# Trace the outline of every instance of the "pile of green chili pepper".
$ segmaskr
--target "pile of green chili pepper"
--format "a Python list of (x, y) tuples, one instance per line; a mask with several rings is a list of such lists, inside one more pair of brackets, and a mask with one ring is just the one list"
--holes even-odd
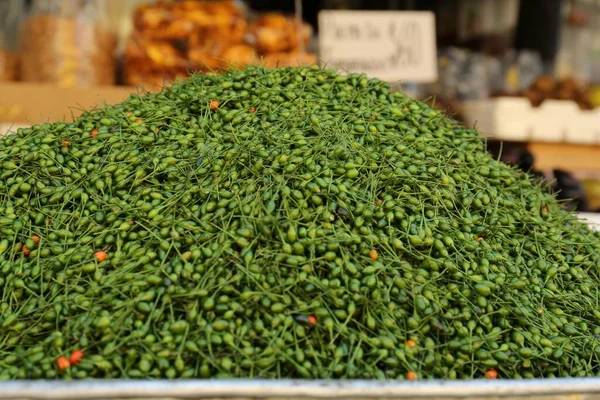
[(250, 68), (213, 75), (196, 75), (157, 94), (133, 95), (122, 103), (87, 112), (72, 123), (44, 123), (0, 139), (0, 379), (71, 378), (312, 378), (443, 379), (593, 376), (600, 374), (600, 236), (561, 208), (556, 200), (524, 174), (488, 156), (482, 137), (428, 106), (389, 89), (386, 83), (357, 74), (342, 75), (315, 67), (278, 69)]

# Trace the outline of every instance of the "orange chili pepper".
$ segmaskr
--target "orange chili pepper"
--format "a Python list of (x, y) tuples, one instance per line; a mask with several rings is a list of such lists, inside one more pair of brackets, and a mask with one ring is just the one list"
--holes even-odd
[(61, 143), (62, 146), (64, 147), (68, 147), (69, 145), (69, 141), (65, 140), (64, 139)]
[(312, 315), (295, 314), (294, 317), (295, 321), (302, 325), (308, 326), (309, 327), (316, 325), (317, 321), (316, 317)]
[(484, 375), (486, 379), (497, 379), (499, 374), (498, 373), (495, 369), (490, 369), (486, 371), (485, 375)]
[(39, 243), (41, 239), (38, 235), (32, 235), (31, 238), (34, 242), (34, 243), (39, 244)]
[(379, 206), (383, 204), (383, 200), (379, 199), (378, 199), (375, 204), (377, 205), (375, 206)]
[(69, 360), (71, 365), (75, 365), (79, 363), (83, 358), (84, 354), (83, 351), (79, 350), (75, 350), (71, 355)]
[(409, 371), (408, 373), (407, 371), (406, 378), (409, 380), (416, 380), (418, 379), (418, 375), (417, 373), (413, 371)]
[(69, 360), (66, 358), (62, 356), (57, 359), (57, 365), (60, 370), (64, 370), (69, 368), (71, 364)]
[(249, 110), (250, 113), (255, 113), (256, 111), (257, 110), (253, 107), (252, 106)]
[(220, 105), (220, 103), (216, 100), (212, 100), (210, 103), (210, 109), (213, 110), (217, 109)]
[(107, 253), (104, 251), (100, 251), (102, 250), (95, 252), (95, 258), (96, 258), (98, 262), (102, 262), (106, 260), (107, 256)]
[(407, 340), (406, 345), (409, 347), (413, 347), (417, 346), (417, 343), (413, 340), (409, 340), (411, 339)]
[(479, 237), (474, 240), (478, 241), (481, 241), (485, 240), (481, 237)]
[(24, 245), (23, 244), (22, 251), (23, 253), (26, 257), (30, 255), (30, 250)]
[(372, 248), (369, 252), (369, 257), (373, 260), (377, 260), (378, 258), (378, 251), (376, 249)]
[(99, 131), (96, 129), (95, 129), (91, 131), (91, 137), (95, 139), (96, 138), (97, 138)]
[(135, 123), (142, 123), (143, 121), (143, 120), (138, 118), (138, 119), (135, 120)]

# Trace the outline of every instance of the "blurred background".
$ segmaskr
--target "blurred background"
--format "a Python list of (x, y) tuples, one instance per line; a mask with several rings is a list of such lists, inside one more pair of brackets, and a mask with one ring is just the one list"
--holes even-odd
[(451, 114), (471, 127), (478, 127), (489, 139), (489, 150), (499, 158), (535, 175), (537, 179), (548, 182), (567, 207), (582, 212), (600, 212), (600, 0), (207, 0), (165, 1), (147, 0), (0, 0), (0, 134), (28, 124), (72, 118), (81, 112), (104, 102), (118, 102), (134, 91), (154, 91), (195, 71), (211, 72), (228, 65), (238, 66), (261, 63), (268, 67), (316, 64), (320, 62), (318, 14), (322, 10), (431, 11), (435, 14), (438, 80), (430, 83), (398, 82), (394, 85)]

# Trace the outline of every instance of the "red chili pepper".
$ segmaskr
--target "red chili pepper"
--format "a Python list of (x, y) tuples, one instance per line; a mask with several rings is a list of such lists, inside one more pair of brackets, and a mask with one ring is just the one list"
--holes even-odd
[(84, 354), (84, 352), (80, 350), (75, 350), (71, 355), (69, 359), (71, 365), (75, 365), (79, 363), (83, 358)]
[(39, 244), (39, 243), (41, 239), (38, 235), (32, 235), (31, 238), (34, 242), (34, 243)]
[(66, 358), (62, 356), (57, 359), (57, 365), (60, 370), (65, 370), (69, 368), (71, 364), (69, 360)]
[(255, 113), (256, 111), (257, 110), (253, 107), (252, 106), (249, 110), (250, 113)]
[(26, 257), (30, 255), (30, 250), (24, 245), (23, 244), (22, 251), (23, 253)]

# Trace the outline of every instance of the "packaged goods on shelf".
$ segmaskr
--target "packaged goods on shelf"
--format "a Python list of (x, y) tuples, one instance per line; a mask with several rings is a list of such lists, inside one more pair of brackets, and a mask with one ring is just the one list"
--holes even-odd
[(31, 13), (24, 22), (21, 32), (21, 72), (23, 81), (46, 82), (56, 83), (62, 86), (86, 86), (115, 84), (115, 57), (116, 39), (114, 34), (108, 29), (106, 9), (107, 3), (101, 0), (93, 0), (81, 3), (64, 0), (34, 0)]
[(284, 15), (277, 13), (267, 13), (260, 16), (251, 23), (250, 28), (250, 38), (255, 44), (258, 52), (261, 56), (263, 64), (269, 68), (316, 64), (317, 60), (316, 54), (304, 51), (309, 45), (313, 32), (311, 26), (303, 23), (300, 28), (293, 17)]
[(548, 99), (573, 101), (583, 110), (590, 110), (594, 108), (591, 98), (589, 87), (578, 83), (574, 78), (569, 78), (561, 80), (557, 80), (549, 76), (541, 76), (527, 89), (518, 94), (518, 95), (528, 98), (533, 106), (537, 107), (544, 101)]
[(308, 46), (312, 35), (312, 29), (310, 25), (304, 24), (300, 27), (298, 27), (293, 17), (284, 15), (277, 13), (266, 13), (255, 20), (251, 25), (250, 30), (252, 35), (256, 41), (257, 50), (262, 54), (288, 52)]
[(143, 5), (137, 8), (134, 15), (134, 28), (125, 50), (125, 82), (131, 85), (160, 86), (180, 76), (185, 76), (193, 71), (209, 71), (231, 65), (240, 67), (264, 62), (268, 66), (283, 65), (313, 64), (317, 58), (312, 54), (305, 54), (303, 50), (307, 45), (312, 35), (312, 28), (304, 23), (299, 29), (293, 18), (277, 13), (268, 13), (251, 20), (244, 7), (239, 2), (223, 0), (221, 1), (203, 1), (157, 2)]
[(22, 17), (25, 4), (23, 0), (5, 0), (0, 2), (0, 81), (10, 81), (17, 80), (18, 76), (18, 69), (19, 59), (17, 50), (18, 44), (18, 38), (17, 31)]

